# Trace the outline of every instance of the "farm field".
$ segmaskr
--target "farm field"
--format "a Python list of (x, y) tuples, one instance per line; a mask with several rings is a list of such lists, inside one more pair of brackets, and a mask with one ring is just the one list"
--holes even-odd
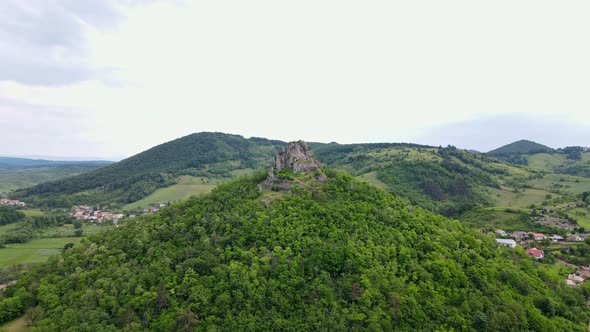
[(50, 238), (34, 239), (25, 243), (11, 244), (6, 244), (6, 248), (0, 249), (0, 267), (5, 267), (20, 264), (41, 263), (47, 261), (49, 257), (60, 254), (64, 246), (68, 243), (78, 243), (83, 237), (65, 237), (63, 238)]
[(502, 189), (490, 188), (489, 189), (490, 194), (496, 206), (502, 207), (519, 208), (529, 207), (532, 204), (538, 204), (548, 199), (547, 195), (551, 195), (552, 199), (560, 196), (558, 195), (549, 193), (548, 191), (536, 189), (523, 189), (516, 192), (503, 186)]

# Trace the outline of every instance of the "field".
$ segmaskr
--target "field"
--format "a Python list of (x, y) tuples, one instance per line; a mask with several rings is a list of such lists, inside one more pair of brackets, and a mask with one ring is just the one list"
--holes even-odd
[(494, 201), (495, 205), (500, 207), (521, 208), (528, 207), (532, 204), (538, 204), (548, 199), (546, 196), (550, 194), (552, 198), (556, 198), (560, 196), (556, 194), (551, 194), (547, 191), (535, 189), (521, 189), (516, 192), (505, 187), (501, 189), (491, 188), (489, 190), (491, 196)]
[(568, 215), (577, 220), (578, 224), (578, 226), (585, 228), (586, 230), (590, 230), (590, 209), (588, 208), (573, 208), (575, 209), (570, 209), (565, 211)]
[(528, 165), (533, 168), (545, 170), (551, 172), (555, 170), (558, 167), (568, 163), (565, 155), (561, 154), (557, 154), (539, 153), (541, 154), (536, 154), (528, 156)]
[(579, 194), (585, 191), (590, 191), (590, 178), (581, 177), (577, 176), (573, 176), (560, 174), (549, 174), (540, 179), (532, 180), (531, 183), (534, 186), (541, 189), (554, 189), (563, 190), (575, 194)]
[(369, 172), (371, 173), (366, 173), (358, 177), (358, 178), (375, 186), (382, 189), (386, 189), (386, 184), (381, 181), (377, 178), (377, 172)]
[[(0, 248), (0, 267), (4, 267), (19, 264), (38, 263), (46, 261), (48, 257), (59, 254), (63, 248), (68, 243), (78, 243), (82, 237), (73, 237), (75, 229), (70, 223), (63, 226), (37, 230), (36, 238), (25, 243), (11, 244), (6, 244), (6, 248)], [(82, 229), (85, 236), (95, 234), (112, 226), (85, 223)], [(0, 226), (0, 235), (9, 230), (18, 226), (18, 224), (11, 224)]]
[(20, 264), (38, 263), (45, 262), (51, 256), (58, 255), (67, 243), (78, 243), (83, 237), (66, 237), (64, 238), (50, 238), (34, 239), (26, 243), (11, 244), (7, 244), (5, 248), (0, 249), (0, 267), (10, 266)]
[(0, 332), (24, 332), (28, 330), (26, 323), (25, 317), (24, 316), (17, 319), (7, 323), (0, 325)]
[(214, 189), (222, 180), (202, 178), (203, 177), (181, 176), (178, 183), (169, 187), (159, 189), (150, 195), (136, 202), (123, 206), (122, 210), (127, 211), (146, 208), (154, 204), (172, 202), (182, 200), (194, 195), (198, 195), (207, 193)]

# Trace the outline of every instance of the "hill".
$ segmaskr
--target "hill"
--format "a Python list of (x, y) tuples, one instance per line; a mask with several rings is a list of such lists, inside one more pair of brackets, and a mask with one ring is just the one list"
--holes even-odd
[(109, 161), (58, 161), (21, 158), (0, 157), (0, 193), (6, 193), (13, 190), (32, 186), (44, 182), (57, 180), (66, 177), (85, 173), (113, 163)]
[(540, 176), (537, 173), (498, 161), (483, 154), (476, 154), (450, 146), (437, 148), (412, 144), (364, 144), (342, 145), (329, 144), (316, 146), (314, 150), (319, 159), (331, 167), (347, 171), (358, 177), (426, 209), (448, 216), (457, 214), (467, 210), (476, 205), (492, 205), (494, 199), (491, 195), (491, 190), (499, 189), (504, 185)]
[(159, 188), (167, 187), (177, 183), (182, 175), (200, 176), (210, 178), (218, 178), (231, 177), (231, 171), (243, 169), (261, 169), (262, 165), (267, 165), (278, 146), (284, 144), (283, 142), (257, 138), (246, 139), (237, 135), (204, 132), (190, 135), (162, 144), (139, 154), (104, 168), (70, 178), (45, 183), (16, 191), (13, 196), (35, 204), (62, 207), (69, 207), (75, 204), (107, 204), (119, 206), (142, 199)]
[(532, 141), (526, 140), (519, 140), (488, 152), (486, 154), (493, 156), (501, 156), (518, 155), (525, 154), (548, 153), (555, 151), (551, 148), (546, 146)]
[(173, 205), (154, 215), (139, 218), (99, 236), (90, 237), (69, 249), (61, 257), (34, 271), (4, 292), (0, 307), (0, 322), (19, 316), (29, 307), (28, 316), (35, 330), (139, 330), (163, 331), (248, 330), (321, 330), (340, 331), (381, 330), (424, 331), (447, 330), (484, 331), (545, 330), (586, 331), (590, 314), (582, 288), (571, 288), (534, 268), (535, 263), (520, 249), (499, 248), (492, 238), (463, 227), (459, 222), (425, 211), (344, 173), (318, 167), (314, 161), (296, 159), (292, 167), (288, 167), (290, 158), (285, 158), (271, 171), (230, 181), (221, 185), (210, 194)]

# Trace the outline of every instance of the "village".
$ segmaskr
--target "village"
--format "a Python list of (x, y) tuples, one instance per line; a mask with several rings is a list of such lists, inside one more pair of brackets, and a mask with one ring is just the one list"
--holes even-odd
[(122, 214), (117, 214), (104, 211), (100, 211), (100, 207), (95, 207), (80, 205), (78, 206), (73, 206), (71, 214), (75, 219), (81, 220), (85, 220), (90, 222), (103, 223), (107, 221), (111, 221), (115, 224), (126, 215)]
[[(588, 234), (576, 235), (578, 234), (567, 234), (565, 238), (559, 235), (548, 236), (542, 233), (520, 231), (516, 231), (509, 233), (501, 229), (495, 229), (496, 241), (499, 245), (514, 249), (519, 245), (523, 246), (534, 245), (538, 241), (548, 240), (554, 243), (560, 242), (564, 244), (571, 243), (582, 242)], [(558, 258), (558, 262), (576, 270), (575, 273), (568, 274), (568, 278), (563, 281), (568, 285), (573, 287), (581, 285), (590, 277), (590, 266), (579, 266), (565, 262), (562, 258)], [(525, 251), (527, 255), (537, 260), (545, 259), (545, 251), (534, 246), (531, 248), (526, 248)]]
[(11, 199), (0, 198), (0, 205), (14, 206), (19, 207), (25, 207), (26, 205), (26, 203), (19, 200), (15, 200)]

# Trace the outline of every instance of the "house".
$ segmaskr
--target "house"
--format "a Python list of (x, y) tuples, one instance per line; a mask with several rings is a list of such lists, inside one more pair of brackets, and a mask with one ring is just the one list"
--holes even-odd
[(564, 239), (564, 238), (558, 235), (552, 235), (554, 236), (550, 236), (549, 239), (550, 239), (554, 242), (563, 241)]
[(529, 232), (527, 233), (532, 236), (534, 240), (539, 241), (545, 239), (545, 235), (543, 233), (539, 233)]
[(18, 200), (6, 199), (0, 199), (0, 204), (2, 205), (15, 206), (19, 206), (23, 207), (27, 204)]
[(528, 236), (527, 232), (523, 231), (515, 231), (511, 233), (511, 237), (517, 240), (519, 240), (526, 239)]
[(495, 232), (496, 235), (499, 236), (503, 237), (507, 236), (507, 234), (504, 230), (498, 229), (496, 229)]
[(517, 244), (515, 240), (511, 239), (501, 239), (497, 238), (496, 241), (498, 244), (503, 246), (511, 248), (515, 248)]
[(526, 249), (526, 254), (536, 259), (540, 259), (544, 258), (544, 251), (540, 249), (534, 248), (529, 248), (531, 249)]
[(584, 240), (581, 236), (573, 234), (568, 234), (566, 237), (567, 241), (574, 242), (582, 242)]

